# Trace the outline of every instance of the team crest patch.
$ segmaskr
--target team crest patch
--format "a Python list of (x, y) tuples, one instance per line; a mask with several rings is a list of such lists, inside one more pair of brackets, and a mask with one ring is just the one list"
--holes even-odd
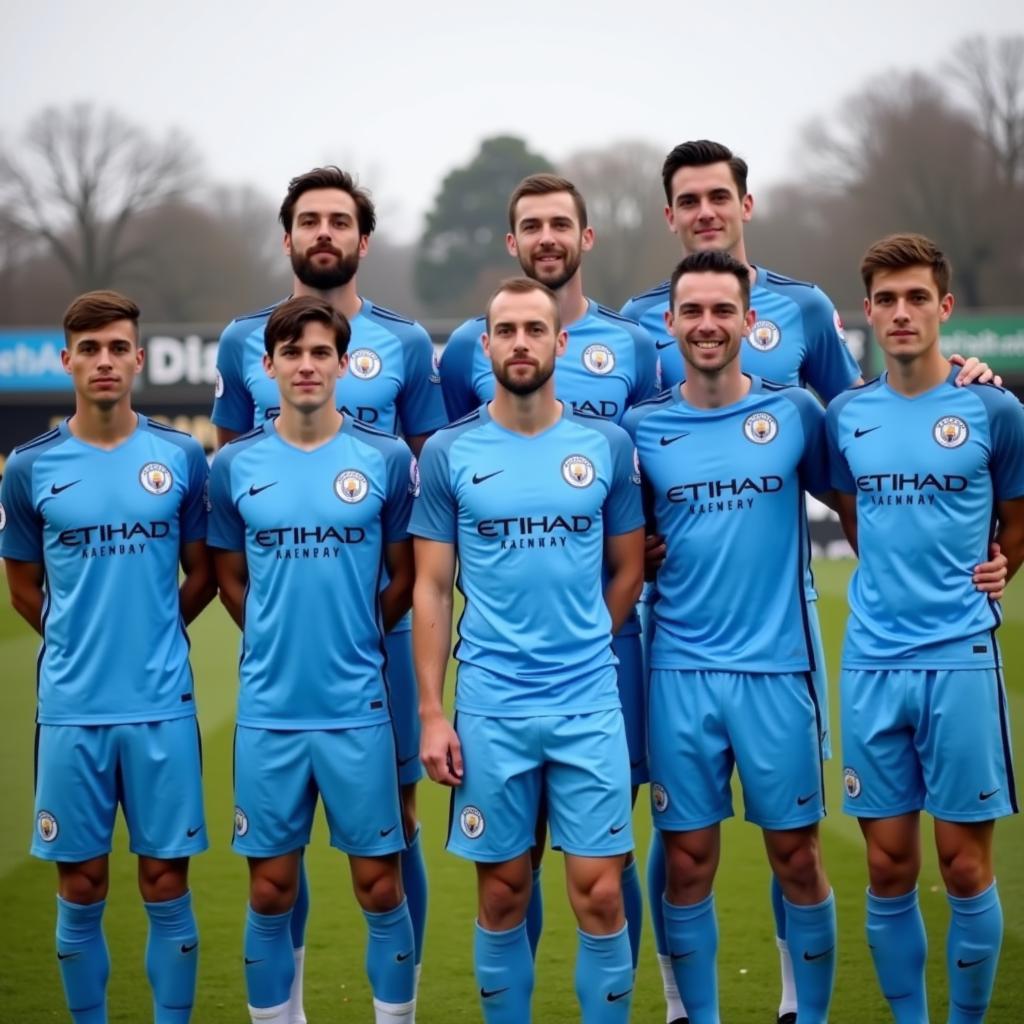
[(157, 462), (150, 462), (143, 466), (140, 472), (140, 482), (144, 489), (150, 493), (157, 495), (163, 495), (169, 491), (173, 483), (173, 478), (171, 472), (164, 464)]
[(641, 485), (641, 470), (638, 449), (634, 446), (633, 453), (633, 473), (631, 477), (632, 482), (637, 485)]
[(606, 375), (614, 369), (615, 363), (615, 358), (611, 349), (603, 344), (592, 344), (585, 349), (582, 356), (583, 365), (592, 373), (599, 375)]
[(778, 326), (772, 321), (765, 319), (756, 321), (748, 337), (749, 343), (759, 351), (766, 352), (776, 349), (781, 339), (781, 332)]
[(743, 427), (744, 435), (752, 442), (758, 444), (766, 444), (774, 440), (778, 433), (778, 422), (770, 413), (763, 411), (758, 411), (746, 418)]
[(415, 498), (419, 496), (421, 487), (420, 480), (420, 476), (417, 459), (413, 457), (410, 463), (409, 474), (410, 478), (409, 487), (409, 492), (411, 496)]
[(249, 824), (247, 816), (240, 807), (236, 806), (234, 810), (234, 832), (236, 836), (241, 837), (245, 836), (249, 829)]
[(861, 782), (856, 771), (849, 767), (845, 767), (843, 773), (843, 780), (846, 793), (851, 799), (856, 799), (861, 794)]
[(460, 812), (460, 826), (462, 831), (467, 838), (476, 839), (480, 837), (485, 830), (485, 822), (481, 811), (475, 806), (468, 805)]
[(441, 356), (439, 351), (435, 348), (432, 354), (431, 367), (431, 371), (428, 379), (431, 384), (440, 384), (441, 379), (440, 372), (440, 366)]
[(964, 444), (968, 438), (969, 430), (965, 421), (956, 416), (944, 416), (937, 421), (933, 428), (933, 438), (941, 446), (949, 449), (956, 448)]
[(334, 491), (343, 502), (354, 504), (363, 500), (368, 495), (369, 487), (367, 478), (360, 472), (353, 469), (340, 472), (334, 482)]
[(360, 379), (367, 380), (375, 378), (381, 371), (382, 365), (380, 357), (372, 349), (360, 348), (350, 353), (350, 369), (353, 374)]
[(38, 813), (37, 820), (37, 827), (38, 833), (42, 841), (49, 843), (53, 842), (57, 837), (59, 833), (59, 826), (57, 820), (53, 814), (46, 810), (42, 810)]
[(7, 518), (6, 511), (2, 503), (0, 503), (0, 533), (5, 529), (6, 525)]
[(652, 783), (650, 791), (652, 806), (654, 811), (660, 813), (664, 812), (669, 807), (669, 799), (668, 794), (664, 786), (658, 783)]
[(566, 482), (575, 487), (582, 488), (589, 486), (595, 478), (595, 472), (592, 462), (583, 455), (571, 455), (562, 462), (562, 475)]
[(215, 374), (215, 398), (219, 399), (223, 396), (225, 388), (223, 377), (220, 371), (216, 369)]

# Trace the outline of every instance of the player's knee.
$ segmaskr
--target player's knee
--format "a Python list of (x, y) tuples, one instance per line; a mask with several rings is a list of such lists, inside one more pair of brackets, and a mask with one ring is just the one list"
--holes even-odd
[(80, 905), (89, 905), (97, 903), (105, 899), (108, 893), (109, 883), (107, 873), (93, 870), (69, 870), (65, 867), (60, 871), (58, 891), (61, 898), (68, 902)]
[(362, 871), (359, 876), (353, 880), (357, 901), (364, 910), (373, 913), (383, 913), (394, 909), (401, 903), (403, 896), (397, 864), (393, 864), (389, 861), (375, 871)]
[(589, 883), (586, 888), (573, 887), (573, 902), (579, 914), (588, 918), (598, 920), (610, 929), (619, 918), (622, 912), (622, 897), (620, 872), (616, 870), (612, 872), (605, 872)]
[(525, 917), (530, 894), (529, 884), (521, 885), (516, 881), (498, 876), (491, 876), (481, 883), (479, 891), (479, 914), (481, 923), (485, 928), (500, 930), (514, 926)]
[(968, 848), (955, 851), (948, 854), (939, 853), (939, 866), (947, 891), (954, 896), (963, 898), (972, 896), (984, 890), (991, 882), (991, 872), (987, 861), (977, 850)]
[(781, 882), (788, 882), (796, 886), (807, 887), (815, 886), (823, 878), (823, 870), (818, 844), (813, 840), (793, 846), (783, 854), (774, 858), (776, 870)]
[(188, 889), (187, 871), (188, 867), (187, 859), (167, 861), (148, 858), (140, 858), (138, 879), (140, 892), (145, 901), (151, 903), (164, 902), (182, 897)]
[(890, 897), (908, 892), (915, 886), (920, 867), (919, 858), (916, 851), (912, 849), (888, 848), (872, 842), (867, 848), (867, 858), (871, 889), (877, 896)]
[(257, 913), (267, 915), (281, 914), (287, 912), (294, 904), (297, 893), (297, 885), (265, 874), (254, 874), (250, 881), (250, 904)]

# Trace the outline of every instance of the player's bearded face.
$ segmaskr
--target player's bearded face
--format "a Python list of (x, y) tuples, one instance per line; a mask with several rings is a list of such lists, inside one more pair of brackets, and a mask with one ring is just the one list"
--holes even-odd
[(493, 371), (497, 380), (505, 389), (518, 396), (530, 395), (542, 387), (553, 376), (555, 365), (555, 354), (553, 341), (551, 350), (546, 359), (535, 352), (528, 353), (516, 352), (503, 361), (493, 363)]
[(348, 254), (329, 243), (320, 241), (301, 252), (293, 246), (290, 256), (293, 271), (297, 279), (305, 286), (320, 291), (328, 291), (348, 284), (357, 272), (359, 264), (358, 250)]
[(525, 275), (543, 283), (553, 290), (558, 290), (568, 282), (576, 273), (580, 266), (582, 255), (581, 236), (577, 235), (574, 242), (565, 238), (541, 242), (531, 248), (520, 243), (518, 249), (519, 263)]

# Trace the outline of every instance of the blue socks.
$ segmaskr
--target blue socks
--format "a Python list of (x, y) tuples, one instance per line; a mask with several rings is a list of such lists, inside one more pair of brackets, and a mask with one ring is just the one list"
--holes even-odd
[(775, 926), (775, 933), (778, 940), (786, 941), (787, 937), (786, 916), (786, 907), (781, 885), (774, 873), (771, 873), (770, 897)]
[(475, 930), (474, 964), (482, 1011), (485, 1024), (521, 1024), (531, 1019), (531, 1003), (534, 980), (533, 958), (527, 934), (526, 921), (512, 929), (501, 932), (487, 931), (477, 922)]
[(404, 899), (395, 909), (379, 913), (362, 910), (368, 926), (368, 941), (366, 953), (366, 969), (375, 1001), (392, 1005), (409, 1004), (415, 997), (415, 950), (414, 933), (407, 903)]
[(418, 827), (410, 840), (407, 848), (400, 856), (402, 883), (413, 928), (415, 947), (415, 962), (418, 966), (422, 961), (423, 942), (425, 929), (428, 897), (428, 887), (426, 871), (420, 841), (420, 830)]
[(582, 1024), (623, 1024), (629, 1020), (633, 983), (633, 964), (627, 926), (612, 935), (595, 935), (578, 930), (578, 951), (575, 977), (576, 991), (582, 1010)]
[(965, 1024), (982, 1021), (990, 1000), (1000, 953), (1003, 931), (1003, 916), (995, 881), (988, 888), (973, 897), (961, 898), (946, 894), (952, 910), (947, 942), (947, 968), (949, 980), (950, 1002), (948, 1024)]
[(827, 1024), (836, 971), (836, 920), (834, 895), (831, 891), (824, 901), (813, 905), (796, 905), (784, 899), (787, 935), (797, 996), (799, 1024)]
[(698, 904), (677, 907), (663, 898), (663, 910), (667, 942), (673, 973), (691, 1024), (718, 1024), (719, 1018), (717, 975), (718, 928), (714, 907), (714, 897), (712, 893)]
[(187, 1024), (191, 1015), (195, 995), (198, 960), (198, 937), (190, 891), (175, 899), (156, 903), (143, 903), (149, 919), (149, 931), (145, 958), (147, 974), (153, 992), (155, 1024)]
[(632, 970), (636, 971), (638, 963), (643, 921), (643, 897), (636, 863), (634, 858), (624, 867), (621, 883), (628, 938), (631, 954)]
[(925, 963), (927, 952), (926, 934), (918, 902), (917, 887), (909, 893), (895, 898), (878, 898), (869, 889), (867, 893), (867, 940), (880, 986), (897, 1024), (927, 1024), (928, 1016), (925, 982)]
[(543, 927), (543, 899), (541, 887), (541, 876), (542, 870), (540, 866), (533, 869), (531, 893), (525, 921), (531, 956), (535, 958)]
[(288, 1002), (294, 971), (294, 962), (290, 929), (292, 910), (276, 915), (260, 914), (248, 906), (244, 939), (244, 965), (249, 1006), (257, 1008), (277, 1007)]
[(74, 1024), (107, 1024), (106, 988), (110, 967), (109, 955), (102, 929), (102, 918), (106, 901), (85, 905), (71, 903), (57, 896), (56, 948), (59, 968), (68, 1006)]

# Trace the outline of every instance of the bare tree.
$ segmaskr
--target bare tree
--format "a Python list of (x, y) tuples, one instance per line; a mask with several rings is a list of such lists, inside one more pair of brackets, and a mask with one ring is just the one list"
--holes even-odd
[(160, 142), (112, 110), (100, 111), (88, 104), (78, 104), (66, 109), (46, 108), (29, 123), (20, 146), (0, 150), (0, 205), (14, 225), (44, 240), (48, 249), (66, 270), (78, 291), (107, 286), (130, 264), (145, 257), (145, 251), (126, 244), (126, 229), (141, 213), (185, 196), (196, 183), (199, 162), (189, 141), (173, 130)]

